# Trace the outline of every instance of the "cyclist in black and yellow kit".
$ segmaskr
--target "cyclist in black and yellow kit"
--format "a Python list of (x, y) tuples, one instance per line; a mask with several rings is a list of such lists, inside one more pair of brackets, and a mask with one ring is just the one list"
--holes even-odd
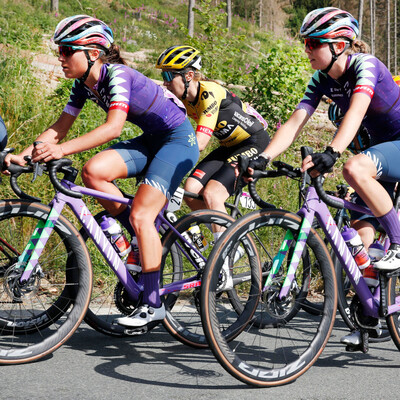
[(253, 108), (243, 102), (235, 95), (216, 82), (207, 80), (200, 72), (201, 66), (201, 57), (198, 50), (186, 45), (170, 47), (159, 56), (155, 67), (161, 69), (165, 86), (174, 94), (183, 101), (189, 115), (197, 124), (196, 134), (200, 151), (204, 150), (213, 134), (220, 142), (220, 147), (213, 151), (198, 164), (193, 170), (185, 185), (186, 190), (203, 195), (204, 201), (186, 199), (187, 203), (192, 210), (207, 208), (226, 212), (224, 202), (234, 192), (236, 179), (234, 167), (239, 155), (243, 154), (252, 157), (257, 156), (270, 141), (267, 131), (267, 123)]

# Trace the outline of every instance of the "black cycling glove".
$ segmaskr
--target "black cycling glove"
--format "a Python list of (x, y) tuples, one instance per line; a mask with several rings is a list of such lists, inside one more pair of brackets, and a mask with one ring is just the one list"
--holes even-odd
[(333, 166), (341, 154), (337, 151), (332, 148), (329, 145), (323, 153), (315, 153), (311, 155), (314, 166), (309, 170), (316, 170), (322, 174), (326, 173), (331, 171)]
[(268, 165), (270, 161), (270, 158), (259, 155), (258, 157), (250, 160), (249, 163), (248, 168), (252, 168), (251, 169), (264, 171)]

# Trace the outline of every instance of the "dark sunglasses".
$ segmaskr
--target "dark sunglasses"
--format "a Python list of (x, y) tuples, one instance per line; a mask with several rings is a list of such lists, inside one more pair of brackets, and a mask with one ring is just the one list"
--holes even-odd
[(162, 71), (161, 73), (163, 80), (167, 82), (171, 82), (177, 75), (181, 75), (182, 74), (178, 72), (166, 71)]
[(65, 57), (69, 57), (75, 53), (79, 49), (75, 49), (69, 46), (60, 46), (58, 47), (59, 53), (59, 55)]
[(318, 39), (310, 38), (306, 38), (304, 41), (305, 47), (309, 49), (310, 50), (312, 50), (320, 48), (324, 43), (322, 42)]

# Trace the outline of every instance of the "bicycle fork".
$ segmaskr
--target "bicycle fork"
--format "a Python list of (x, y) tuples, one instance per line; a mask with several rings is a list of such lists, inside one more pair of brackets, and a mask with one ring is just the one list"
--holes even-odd
[[(311, 224), (307, 218), (303, 218), (290, 262), (287, 273), (279, 294), (279, 299), (282, 300), (287, 297), (289, 292), (292, 287), (296, 272), (303, 253), (309, 232), (311, 228)], [(274, 257), (270, 273), (263, 287), (263, 292), (267, 291), (273, 284), (274, 279), (281, 269), (282, 265), (287, 253), (291, 247), (294, 237), (292, 232), (289, 228), (286, 232), (284, 239), (276, 256)]]
[(41, 273), (40, 265), (38, 265), (38, 261), (41, 255), (43, 250), (46, 245), (52, 231), (56, 224), (65, 204), (64, 202), (51, 202), (52, 208), (45, 221), (41, 220), (38, 223), (29, 241), (18, 260), (17, 267), (25, 269), (19, 280), (20, 284), (25, 284), (31, 277), (34, 271), (39, 271)]

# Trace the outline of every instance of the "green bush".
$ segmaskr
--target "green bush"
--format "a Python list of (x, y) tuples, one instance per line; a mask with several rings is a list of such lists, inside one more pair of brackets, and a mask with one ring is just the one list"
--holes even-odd
[(272, 129), (282, 121), (286, 121), (291, 114), (302, 97), (311, 74), (308, 59), (305, 57), (303, 49), (299, 46), (288, 46), (278, 42), (276, 46), (272, 47), (267, 55), (260, 60), (259, 64), (249, 68), (244, 72), (248, 80), (244, 94), (244, 99), (256, 107), (256, 108), (271, 125), (272, 122)]

